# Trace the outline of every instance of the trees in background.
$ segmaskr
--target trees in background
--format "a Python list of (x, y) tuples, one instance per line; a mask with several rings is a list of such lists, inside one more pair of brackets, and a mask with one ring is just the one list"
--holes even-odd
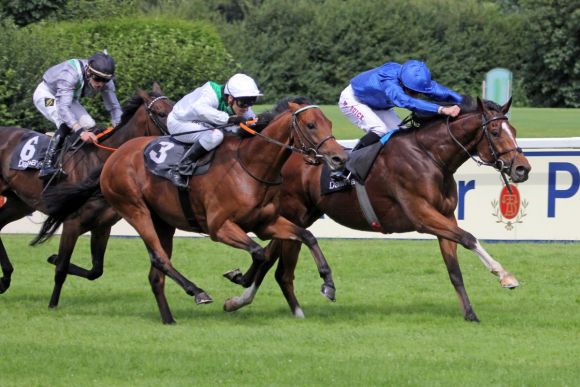
[(160, 0), (6, 0), (0, 4), (0, 21), (3, 33), (0, 37), (0, 122), (4, 125), (17, 125), (35, 127), (45, 123), (30, 102), (32, 93), (44, 70), (54, 64), (72, 57), (86, 57), (106, 47), (118, 62), (118, 88), (120, 98), (126, 98), (138, 87), (148, 88), (153, 80), (158, 80), (170, 97), (177, 99), (208, 79), (224, 81), (235, 71), (243, 71), (255, 77), (265, 93), (265, 102), (272, 102), (286, 95), (306, 95), (321, 103), (336, 103), (340, 92), (356, 74), (388, 61), (403, 61), (412, 57), (426, 61), (438, 82), (471, 95), (479, 95), (484, 74), (493, 67), (506, 67), (514, 72), (514, 99), (516, 105), (580, 107), (580, 8), (577, 0), (301, 0)]

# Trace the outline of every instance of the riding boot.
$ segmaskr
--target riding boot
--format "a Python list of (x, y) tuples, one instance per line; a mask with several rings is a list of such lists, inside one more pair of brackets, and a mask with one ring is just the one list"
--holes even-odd
[(177, 186), (183, 188), (187, 188), (188, 182), (188, 176), (181, 173), (181, 171), (190, 170), (194, 168), (194, 163), (198, 160), (203, 156), (209, 152), (198, 142), (196, 142), (188, 149), (182, 157), (178, 164), (176, 168), (172, 170), (170, 175), (172, 183)]
[(44, 178), (51, 176), (55, 173), (60, 169), (54, 166), (57, 156), (57, 151), (60, 147), (64, 141), (64, 135), (57, 131), (51, 139), (47, 150), (45, 156), (39, 175), (39, 177)]
[(373, 131), (369, 131), (363, 136), (352, 150), (353, 152), (360, 149), (373, 144), (379, 141), (381, 137)]

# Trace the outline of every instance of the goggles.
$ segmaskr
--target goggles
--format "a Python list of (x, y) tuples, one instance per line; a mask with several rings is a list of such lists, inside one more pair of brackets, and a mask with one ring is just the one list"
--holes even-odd
[(257, 97), (244, 97), (240, 98), (236, 98), (235, 101), (236, 105), (241, 108), (248, 108), (252, 106), (256, 103), (257, 99)]
[(90, 66), (88, 68), (88, 73), (90, 78), (97, 82), (104, 83), (106, 83), (110, 81), (113, 77), (113, 76), (108, 74), (97, 71)]

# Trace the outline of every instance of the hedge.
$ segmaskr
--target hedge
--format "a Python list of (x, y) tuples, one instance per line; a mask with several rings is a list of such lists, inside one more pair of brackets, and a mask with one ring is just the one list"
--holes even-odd
[[(3, 22), (4, 33), (0, 38), (0, 124), (4, 126), (13, 125), (43, 130), (52, 125), (36, 110), (32, 102), (32, 95), (45, 70), (51, 66), (71, 58), (87, 58), (94, 53), (106, 48), (117, 62), (116, 80), (117, 94), (121, 101), (131, 97), (137, 88), (149, 89), (154, 81), (158, 81), (167, 96), (176, 100), (207, 80), (224, 81), (237, 70), (237, 65), (224, 47), (221, 38), (213, 26), (205, 22), (161, 18), (133, 17), (84, 22), (67, 22), (31, 25), (20, 30), (7, 21)], [(110, 119), (104, 110), (99, 97), (83, 99), (83, 104), (98, 122), (107, 123)]]

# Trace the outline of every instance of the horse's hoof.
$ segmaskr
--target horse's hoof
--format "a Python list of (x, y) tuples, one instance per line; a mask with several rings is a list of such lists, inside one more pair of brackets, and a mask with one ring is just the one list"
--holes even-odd
[(333, 302), (337, 301), (336, 300), (335, 293), (336, 291), (334, 287), (324, 284), (323, 284), (321, 288), (321, 294), (329, 300)]
[(518, 281), (513, 274), (509, 273), (502, 278), (501, 278), (500, 282), (502, 287), (504, 288), (513, 289), (519, 286), (519, 282)]
[(0, 279), (0, 294), (2, 294), (7, 291), (10, 286), (10, 280)]
[(195, 296), (195, 300), (196, 304), (207, 304), (213, 302), (213, 300), (207, 293), (203, 292), (200, 293), (199, 293)]
[(233, 297), (226, 300), (223, 307), (225, 312), (233, 312), (241, 308), (242, 306), (240, 303), (235, 301), (235, 297)]
[(480, 321), (474, 312), (472, 312), (465, 315), (464, 318), (466, 321), (479, 323)]
[(51, 264), (56, 265), (56, 263), (58, 256), (57, 254), (54, 254), (52, 255), (47, 258), (47, 262)]
[(231, 270), (223, 274), (223, 276), (232, 282), (236, 284), (241, 284), (241, 279), (243, 275), (243, 274), (239, 268), (238, 268)]

